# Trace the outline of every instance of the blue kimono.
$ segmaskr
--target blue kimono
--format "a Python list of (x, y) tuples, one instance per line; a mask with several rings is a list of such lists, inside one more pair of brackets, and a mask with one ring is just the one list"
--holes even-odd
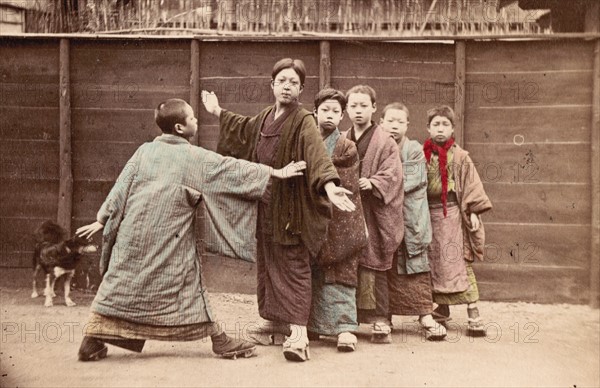
[[(91, 307), (94, 313), (142, 324), (162, 326), (177, 326), (214, 321), (206, 297), (206, 290), (201, 274), (201, 261), (197, 251), (194, 227), (196, 209), (203, 199), (209, 212), (225, 196), (237, 199), (241, 198), (251, 205), (262, 196), (270, 177), (270, 167), (223, 156), (190, 144), (187, 140), (173, 135), (163, 134), (150, 143), (140, 146), (123, 170), (98, 213), (97, 220), (105, 225), (101, 266), (104, 276)], [(253, 236), (256, 230), (230, 229), (224, 234), (249, 233)], [(243, 205), (243, 200), (234, 203)], [(238, 212), (244, 209), (233, 209)]]
[(419, 142), (404, 137), (399, 145), (404, 174), (404, 205), (403, 209), (404, 225), (404, 242), (408, 255), (408, 259), (403, 255), (398, 255), (398, 263), (397, 268), (398, 274), (411, 274), (422, 273), (430, 271), (427, 255), (427, 249), (432, 240), (430, 215), (427, 198), (427, 175), (426, 160), (421, 146)]

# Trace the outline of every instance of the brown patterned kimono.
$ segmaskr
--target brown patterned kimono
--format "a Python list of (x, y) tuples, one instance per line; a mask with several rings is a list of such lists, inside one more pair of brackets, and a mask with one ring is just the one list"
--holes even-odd
[(311, 300), (311, 281), (310, 256), (316, 256), (327, 238), (327, 228), (331, 215), (331, 205), (324, 190), (325, 184), (331, 181), (339, 184), (339, 177), (326, 151), (312, 113), (296, 105), (276, 120), (273, 115), (275, 110), (271, 105), (255, 117), (247, 117), (223, 110), (220, 117), (220, 137), (217, 151), (222, 154), (263, 162), (275, 168), (283, 167), (292, 161), (307, 161), (307, 167), (303, 176), (285, 180), (272, 180), (270, 187), (259, 205), (257, 228), (257, 292), (260, 316), (265, 319), (304, 326), (308, 323)]

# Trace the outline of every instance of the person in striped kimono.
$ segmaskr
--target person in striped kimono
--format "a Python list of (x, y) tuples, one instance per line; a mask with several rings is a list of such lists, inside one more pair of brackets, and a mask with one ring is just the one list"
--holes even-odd
[(180, 99), (170, 99), (159, 104), (155, 112), (155, 119), (163, 134), (152, 141), (141, 145), (125, 166), (99, 211), (96, 222), (79, 228), (76, 233), (88, 238), (103, 228), (103, 248), (100, 263), (103, 278), (91, 307), (91, 312), (78, 355), (81, 361), (99, 360), (107, 356), (107, 343), (141, 353), (145, 340), (186, 341), (197, 340), (211, 336), (213, 352), (223, 357), (253, 356), (255, 348), (254, 344), (227, 336), (216, 321), (209, 305), (194, 233), (195, 212), (202, 199), (209, 208), (213, 196), (243, 197), (254, 203), (262, 196), (271, 177), (282, 179), (302, 175), (305, 162), (291, 163), (280, 169), (223, 156), (189, 143), (189, 139), (197, 132), (197, 120), (190, 105)]

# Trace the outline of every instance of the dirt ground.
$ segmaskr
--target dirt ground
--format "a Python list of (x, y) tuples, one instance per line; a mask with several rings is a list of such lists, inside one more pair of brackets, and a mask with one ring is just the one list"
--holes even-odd
[[(259, 347), (257, 357), (234, 360), (221, 359), (212, 354), (210, 340), (184, 343), (149, 341), (142, 354), (135, 354), (109, 345), (109, 356), (100, 362), (88, 363), (77, 362), (76, 356), (93, 295), (74, 292), (72, 298), (79, 306), (65, 307), (61, 294), (55, 299), (56, 307), (44, 308), (42, 298), (30, 299), (28, 289), (0, 288), (2, 338), (0, 344), (0, 386), (5, 387), (155, 387), (178, 386), (356, 386), (466, 387), (555, 386), (569, 387), (600, 386), (600, 312), (586, 306), (480, 302), (480, 310), (487, 323), (488, 338), (465, 337), (466, 308), (458, 307), (452, 309), (453, 323), (446, 341), (435, 343), (425, 341), (414, 321), (416, 317), (394, 317), (393, 343), (388, 345), (369, 343), (368, 328), (362, 326), (357, 349), (354, 353), (340, 353), (336, 351), (334, 338), (311, 342), (311, 360), (304, 363), (292, 363), (284, 359), (279, 346)], [(212, 308), (230, 335), (242, 335), (246, 327), (259, 321), (255, 295), (221, 294), (211, 294)]]

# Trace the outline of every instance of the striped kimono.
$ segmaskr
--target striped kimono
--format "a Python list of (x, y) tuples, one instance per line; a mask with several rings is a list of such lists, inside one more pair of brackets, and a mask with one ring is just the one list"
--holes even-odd
[[(97, 220), (105, 225), (101, 266), (104, 276), (92, 305), (92, 322), (107, 323), (109, 318), (116, 323), (115, 330), (124, 329), (118, 322), (139, 325), (138, 332), (147, 332), (148, 327), (181, 327), (215, 321), (207, 300), (207, 294), (201, 273), (201, 261), (197, 251), (194, 229), (195, 212), (202, 199), (209, 210), (217, 197), (226, 195), (235, 198), (244, 198), (253, 203), (262, 196), (270, 177), (269, 167), (226, 157), (190, 144), (187, 140), (173, 135), (163, 134), (150, 143), (143, 144), (128, 162), (98, 213)], [(254, 234), (254, 230), (238, 230), (233, 232)], [(183, 339), (175, 334), (161, 339)], [(88, 331), (87, 335), (98, 335), (99, 329)], [(184, 339), (191, 339), (188, 332)]]

